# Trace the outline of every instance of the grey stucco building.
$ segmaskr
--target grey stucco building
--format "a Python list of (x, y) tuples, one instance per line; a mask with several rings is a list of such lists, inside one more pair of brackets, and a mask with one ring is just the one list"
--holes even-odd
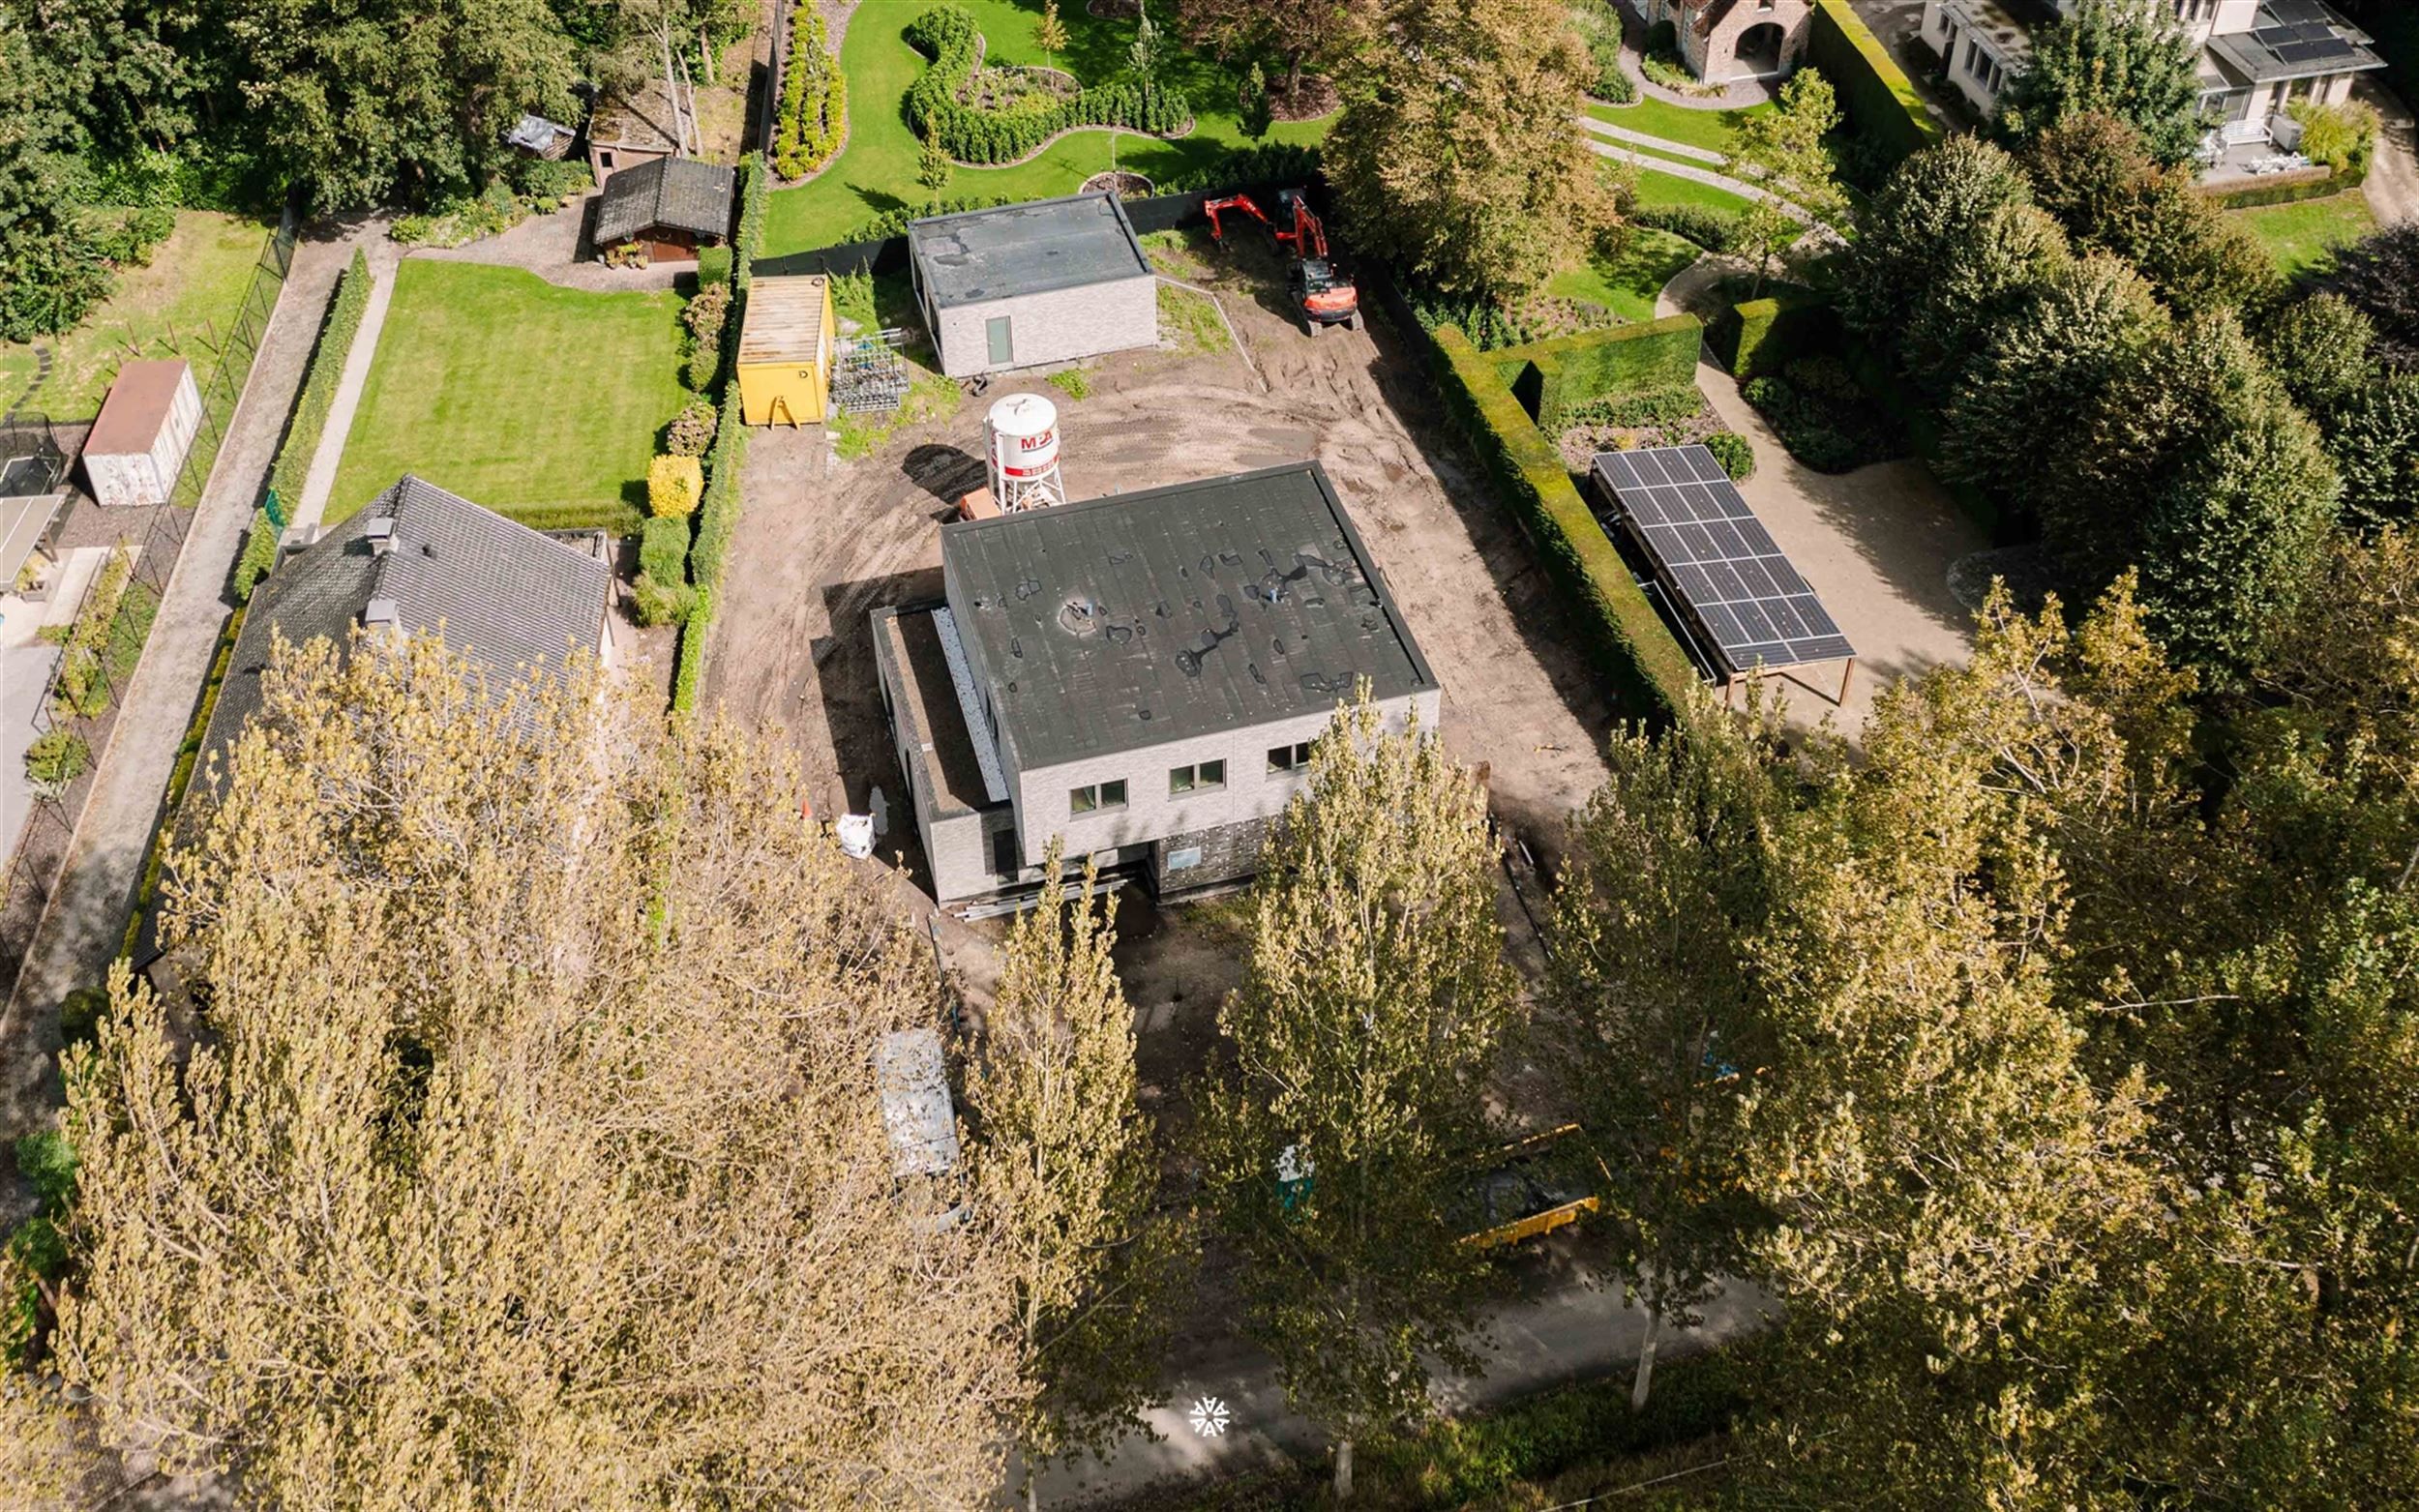
[(1036, 885), (1051, 838), (1063, 835), (1070, 862), (1095, 856), (1105, 872), (1136, 875), (1165, 896), (1234, 881), (1254, 872), (1262, 839), (1306, 778), (1307, 749), (1362, 677), (1391, 728), (1416, 710), (1422, 729), (1436, 728), (1441, 689), (1322, 468), (1307, 462), (945, 526), (941, 532), (944, 600), (876, 611), (873, 626), (882, 697), (940, 902), (1016, 894)]
[(1157, 342), (1157, 282), (1118, 198), (1104, 192), (924, 219), (911, 223), (908, 234), (915, 293), (946, 376), (954, 377), (1064, 362)]

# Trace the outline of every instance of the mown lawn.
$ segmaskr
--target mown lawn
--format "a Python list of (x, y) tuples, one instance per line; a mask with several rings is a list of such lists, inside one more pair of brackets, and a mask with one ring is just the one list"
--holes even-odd
[(2268, 250), (2281, 271), (2288, 277), (2326, 270), (2337, 248), (2358, 239), (2375, 228), (2375, 222), (2363, 195), (2355, 191), (2318, 199), (2233, 212)]
[(1633, 227), (1623, 251), (1617, 257), (1599, 258), (1557, 276), (1548, 285), (1548, 293), (1598, 306), (1627, 320), (1639, 321), (1654, 319), (1657, 294), (1669, 280), (1702, 255), (1700, 249), (1682, 238), (1655, 227)]
[[(829, 246), (876, 216), (929, 200), (916, 177), (919, 144), (905, 119), (904, 96), (929, 61), (905, 41), (906, 27), (938, 0), (863, 0), (851, 17), (840, 56), (850, 94), (850, 142), (838, 160), (813, 182), (771, 194), (764, 252), (774, 255)], [(1120, 133), (1116, 146), (1117, 165), (1161, 180), (1205, 164), (1248, 142), (1236, 120), (1239, 71), (1176, 46), (1169, 15), (1153, 16), (1170, 46), (1165, 80), (1184, 91), (1197, 116), (1194, 132), (1176, 142)], [(1091, 16), (1082, 0), (1063, 0), (1060, 13), (1071, 45), (1054, 60), (1032, 42), (1042, 0), (960, 0), (987, 37), (986, 62), (1060, 66), (1087, 84), (1112, 81), (1125, 70), (1136, 23)], [(1062, 137), (1026, 163), (997, 168), (956, 168), (945, 193), (950, 196), (995, 195), (1022, 200), (1068, 193), (1110, 166), (1111, 133), (1089, 129)], [(1325, 135), (1326, 122), (1277, 125), (1266, 138), (1273, 142), (1313, 143)]]
[[(176, 230), (155, 250), (149, 266), (122, 271), (114, 292), (75, 330), (46, 341), (53, 354), (52, 372), (29, 398), (29, 408), (58, 421), (83, 421), (96, 416), (118, 365), (128, 359), (183, 356), (194, 364), (196, 382), (205, 388), (271, 229), (269, 222), (207, 212), (180, 212)], [(6, 412), (33, 384), (37, 370), (33, 344), (0, 343), (0, 412)]]
[(1749, 116), (1770, 112), (1776, 107), (1768, 103), (1742, 109), (1693, 109), (1643, 97), (1633, 104), (1619, 106), (1591, 102), (1584, 106), (1589, 115), (1616, 126), (1687, 145), (1728, 153), (1744, 121)]
[(1697, 205), (1734, 213), (1746, 210), (1749, 201), (1718, 188), (1643, 167), (1638, 174), (1638, 203), (1643, 206), (1679, 205)]
[(549, 529), (596, 524), (634, 529), (644, 511), (644, 474), (662, 430), (688, 398), (679, 381), (681, 300), (671, 292), (599, 293), (559, 288), (519, 269), (408, 258), (399, 268), (394, 295), (328, 506), (330, 522), (351, 515), (407, 471), (533, 525)]

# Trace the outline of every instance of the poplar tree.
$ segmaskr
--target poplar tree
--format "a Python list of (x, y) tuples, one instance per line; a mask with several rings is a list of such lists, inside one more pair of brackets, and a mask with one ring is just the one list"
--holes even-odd
[(1385, 734), (1364, 693), (1314, 745), (1308, 788), (1290, 804), (1250, 897), (1247, 969), (1218, 1021), (1231, 1062), (1210, 1073), (1198, 1094), (1207, 1179), (1217, 1223), (1237, 1252), (1246, 1331), (1275, 1357), (1290, 1402), (1327, 1426), (1335, 1439), (1334, 1494), (1350, 1497), (1354, 1443), (1372, 1431), (1424, 1414), (1430, 1362), (1467, 1373), (1478, 1367), (1470, 1346), (1485, 1257), (1467, 1243), (1471, 1165), (1489, 1147), (1486, 1081), (1516, 1009), (1495, 912), (1494, 850), (1479, 785), (1417, 726)]
[(1698, 1323), (1700, 1309), (1740, 1263), (1754, 1217), (1739, 1199), (1743, 1171), (1742, 1081), (1730, 1062), (1746, 1049), (1751, 986), (1738, 944), (1761, 929), (1769, 905), (1768, 881), (1787, 796), (1774, 773), (1777, 711), (1760, 705), (1749, 723), (1737, 724), (1706, 700), (1658, 736), (1636, 727), (1616, 732), (1607, 751), (1611, 778), (1571, 822), (1572, 848), (1553, 905), (1550, 1011), (1538, 1024), (1601, 1167), (1578, 1173), (1603, 1200), (1599, 1224), (1610, 1230), (1625, 1284), (1647, 1319), (1632, 1392), (1633, 1408), (1646, 1405), (1661, 1329)]
[(430, 637), (394, 646), (280, 648), (210, 806), (168, 861), (164, 939), (188, 989), (163, 997), (117, 968), (98, 1044), (66, 1054), (64, 1130), (80, 1163), (51, 1360), (106, 1442), (151, 1445), (167, 1470), (231, 1470), (247, 1497), (274, 1506), (468, 1507), (506, 1497), (531, 1505), (974, 1505), (998, 1483), (1000, 1424), (1021, 1408), (1007, 1246), (979, 1209), (939, 1225), (927, 1196), (899, 1185), (872, 1062), (884, 1034), (932, 1023), (938, 999), (928, 948), (889, 916), (800, 810), (794, 762), (732, 729), (665, 722), (579, 664), (522, 686), (492, 683)]
[(1004, 1233), (1003, 1262), (1014, 1290), (1014, 1332), (1021, 1369), (1036, 1392), (1017, 1423), (1030, 1506), (1042, 1462), (1054, 1456), (1102, 1450), (1153, 1399), (1177, 1282), (1181, 1225), (1154, 1212), (1158, 1176), (1150, 1122), (1138, 1106), (1132, 1008), (1122, 994), (1113, 963), (1115, 898), (1101, 893), (1089, 864), (1078, 889), (1065, 888), (1054, 841), (1041, 898), (1014, 925), (1003, 952), (997, 993), (976, 1041), (966, 1080), (977, 1194)]

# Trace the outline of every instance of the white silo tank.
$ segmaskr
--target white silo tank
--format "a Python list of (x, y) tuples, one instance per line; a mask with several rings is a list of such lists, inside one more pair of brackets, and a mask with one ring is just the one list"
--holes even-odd
[(1055, 404), (1039, 395), (1028, 393), (1003, 397), (990, 408), (986, 421), (988, 471), (994, 499), (1003, 512), (1056, 505), (1066, 502), (1059, 465), (1060, 444)]

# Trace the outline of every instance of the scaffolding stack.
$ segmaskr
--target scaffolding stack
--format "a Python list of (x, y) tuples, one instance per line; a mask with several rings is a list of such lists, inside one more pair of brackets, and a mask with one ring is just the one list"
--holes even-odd
[(831, 377), (831, 400), (833, 408), (850, 414), (897, 410), (910, 388), (909, 368), (902, 349), (906, 333), (896, 329), (886, 329), (843, 340), (839, 347)]

